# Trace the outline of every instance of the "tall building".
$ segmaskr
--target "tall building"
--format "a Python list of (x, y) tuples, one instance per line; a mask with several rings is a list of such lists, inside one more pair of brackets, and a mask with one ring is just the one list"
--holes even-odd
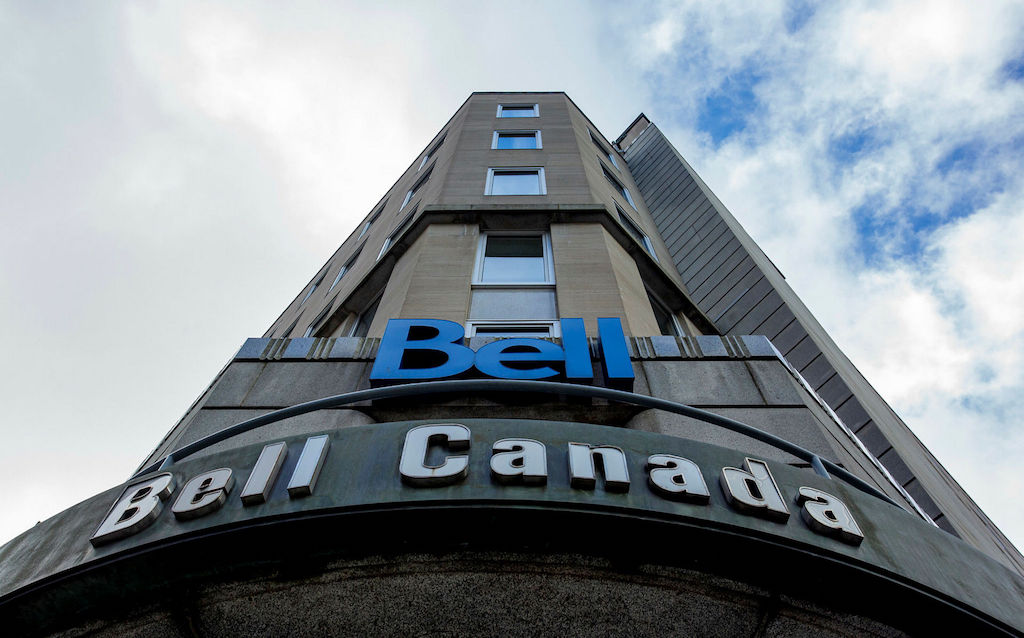
[(830, 339), (773, 265), (652, 122), (642, 115), (611, 143), (564, 93), (473, 93), (261, 338), (250, 338), (128, 480), (49, 519), (0, 548), (0, 621), (20, 633), (105, 635), (478, 634), (880, 635), (965, 632), (1018, 635), (1024, 632), (1024, 559), (904, 424)]

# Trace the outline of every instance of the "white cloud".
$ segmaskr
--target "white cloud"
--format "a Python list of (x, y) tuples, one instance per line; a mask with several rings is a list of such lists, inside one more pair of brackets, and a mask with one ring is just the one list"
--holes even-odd
[[(1020, 409), (1024, 261), (1014, 243), (1024, 230), (1019, 153), (1024, 84), (999, 78), (1003, 61), (1021, 53), (1022, 8), (1010, 3), (825, 3), (801, 26), (783, 2), (665, 3), (650, 7), (537, 2), (517, 12), (487, 3), (407, 4), (146, 4), (52, 13), (28, 4), (0, 8), (0, 107), (0, 185), (11, 217), (0, 239), (0, 325), (13, 339), (0, 378), (7, 416), (0, 482), (17, 485), (44, 465), (53, 482), (5, 508), (0, 537), (9, 537), (38, 520), (122, 480), (174, 421), (246, 336), (259, 334), (473, 90), (565, 90), (611, 138), (641, 110), (655, 120), (766, 250), (837, 341), (1012, 539), (1024, 541), (1024, 515), (1007, 504), (1023, 443), (1014, 415)], [(754, 76), (757, 107), (743, 130), (718, 146), (695, 122), (706, 97), (743, 73)], [(888, 235), (875, 259), (866, 259), (852, 212), (869, 197)], [(912, 259), (899, 252), (906, 234), (918, 232), (904, 209), (907, 202), (940, 211)], [(1004, 191), (958, 222), (943, 217), (966, 183), (981, 192)], [(984, 161), (941, 175), (935, 164), (964, 143), (983, 149)], [(873, 140), (840, 164), (830, 147), (836, 139), (865, 133)]]
[[(1021, 52), (1024, 11), (1011, 3), (902, 2), (822, 4), (797, 33), (785, 33), (786, 9), (780, 4), (719, 3), (710, 11), (693, 3), (667, 5), (647, 22), (663, 32), (686, 31), (673, 50), (675, 65), (649, 63), (644, 70), (670, 93), (655, 95), (656, 107), (647, 110), (770, 255), (839, 344), (1005, 532), (1019, 544), (1024, 540), (1024, 516), (1004, 506), (1019, 481), (1015, 461), (1024, 445), (1024, 433), (1015, 417), (1024, 389), (1021, 361), (1024, 356), (1024, 258), (1017, 245), (1024, 227), (1024, 179), (1017, 168), (1024, 123), (1019, 116), (1023, 83), (1007, 81), (1000, 68)], [(726, 75), (754, 74), (757, 105), (743, 129), (717, 145), (696, 127), (696, 115)], [(943, 174), (936, 165), (965, 144), (973, 158)], [(857, 232), (870, 219), (880, 234), (869, 240)], [(848, 148), (834, 146), (847, 135)], [(992, 485), (1012, 486), (995, 494)]]

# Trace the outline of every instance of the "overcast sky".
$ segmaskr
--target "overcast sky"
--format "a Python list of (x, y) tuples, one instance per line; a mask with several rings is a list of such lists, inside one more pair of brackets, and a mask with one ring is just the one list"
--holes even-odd
[(0, 367), (0, 543), (74, 503), (125, 480), (247, 338), (261, 334), (473, 90), (565, 90), (609, 138), (614, 138), (642, 111), (655, 121), (770, 256), (849, 357), (1017, 546), (1023, 545), (1024, 388), (1024, 4), (990, 2), (913, 2), (515, 3), (367, 3), (48, 3), (0, 1), (0, 319), (6, 363)]

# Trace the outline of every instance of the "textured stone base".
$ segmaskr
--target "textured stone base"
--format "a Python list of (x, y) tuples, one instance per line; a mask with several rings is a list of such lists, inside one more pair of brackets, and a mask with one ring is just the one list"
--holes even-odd
[(508, 636), (531, 635), (584, 636), (897, 636), (903, 633), (865, 618), (829, 611), (727, 579), (676, 568), (654, 567), (619, 567), (607, 561), (583, 556), (467, 552), (439, 555), (417, 554), (332, 562), (322, 569), (290, 573), (277, 571), (245, 580), (203, 585), (181, 592), (155, 606), (123, 617), (98, 619), (57, 635), (66, 636)]

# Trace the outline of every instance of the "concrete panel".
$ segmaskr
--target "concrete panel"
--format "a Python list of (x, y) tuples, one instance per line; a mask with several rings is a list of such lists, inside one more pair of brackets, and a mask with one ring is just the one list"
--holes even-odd
[(281, 408), (303, 402), (348, 392), (368, 386), (367, 381), (370, 365), (362, 362), (282, 362), (268, 366), (258, 378), (243, 403), (243, 407), (268, 407)]
[(266, 366), (266, 362), (241, 362), (235, 361), (228, 366), (211, 390), (209, 395), (204, 402), (204, 407), (234, 407), (241, 406), (252, 387)]
[(764, 405), (764, 400), (748, 369), (742, 361), (703, 361), (685, 365), (674, 362), (642, 361), (633, 365), (642, 368), (647, 379), (651, 395), (693, 405)]
[(747, 368), (768, 405), (802, 405), (804, 401), (803, 395), (797, 389), (797, 385), (791, 374), (778, 360), (762, 361), (751, 360), (746, 362)]

